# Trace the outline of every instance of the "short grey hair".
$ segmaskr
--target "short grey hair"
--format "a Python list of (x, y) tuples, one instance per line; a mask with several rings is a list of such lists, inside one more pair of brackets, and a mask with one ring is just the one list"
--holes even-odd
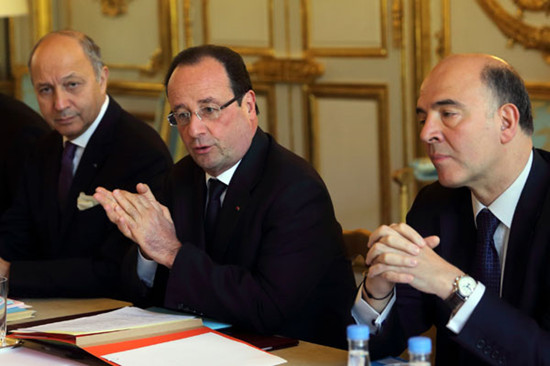
[(81, 46), (85, 54), (88, 58), (93, 68), (97, 81), (101, 80), (100, 79), (104, 64), (101, 58), (101, 52), (100, 48), (90, 37), (83, 33), (78, 31), (72, 30), (60, 30), (51, 32), (41, 38), (35, 45), (31, 51), (28, 61), (28, 66), (30, 71), (31, 65), (31, 61), (34, 54), (39, 45), (43, 42), (42, 41), (51, 35), (61, 35), (69, 37), (77, 40)]

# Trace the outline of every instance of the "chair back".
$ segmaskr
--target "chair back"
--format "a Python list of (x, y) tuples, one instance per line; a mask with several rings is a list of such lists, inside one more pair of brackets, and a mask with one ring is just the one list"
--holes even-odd
[(356, 283), (359, 284), (362, 280), (367, 269), (365, 262), (365, 258), (367, 251), (367, 245), (371, 232), (365, 229), (357, 229), (355, 230), (343, 230), (343, 239), (347, 258), (351, 261)]

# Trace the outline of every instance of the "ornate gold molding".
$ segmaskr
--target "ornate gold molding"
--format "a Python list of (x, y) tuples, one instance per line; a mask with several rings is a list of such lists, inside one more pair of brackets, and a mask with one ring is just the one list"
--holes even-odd
[(256, 80), (263, 82), (272, 82), (295, 83), (309, 84), (313, 82), (324, 73), (324, 66), (310, 59), (291, 59), (287, 58), (283, 59), (270, 57), (262, 57), (248, 68), (250, 73)]
[(127, 2), (132, 0), (101, 0), (101, 9), (103, 14), (107, 16), (114, 17), (120, 16), (126, 14), (128, 10), (128, 6)]
[[(176, 8), (177, 10), (177, 0), (156, 0), (158, 11), (157, 19), (159, 32), (159, 47), (155, 49), (146, 64), (133, 64), (109, 63), (107, 66), (114, 69), (135, 70), (146, 76), (153, 76), (164, 70), (167, 65), (171, 62), (173, 56), (178, 52), (179, 44)], [(101, 12), (105, 15), (105, 6), (109, 7), (111, 12), (127, 9), (127, 2), (132, 0), (101, 0)], [(68, 28), (79, 28), (73, 22), (72, 12), (74, 11), (73, 0), (66, 0), (64, 9)], [(49, 22), (51, 23), (52, 14), (51, 11), (51, 0), (35, 0), (42, 3), (50, 2)]]
[(525, 10), (536, 11), (545, 11), (547, 15), (548, 14), (550, 13), (550, 1), (548, 0), (514, 0), (514, 2), (521, 10), (521, 11)]
[[(267, 47), (262, 47), (250, 46), (224, 43), (224, 45), (232, 49), (242, 55), (247, 55), (270, 56), (274, 55), (274, 21), (273, 0), (267, 0), (267, 5), (268, 32)], [(210, 13), (210, 0), (202, 0), (202, 19), (204, 43), (207, 44), (212, 42), (210, 27), (211, 20)], [(219, 41), (215, 42), (219, 44)], [(253, 0), (258, 1), (260, 0)]]
[(164, 92), (164, 85), (161, 83), (152, 83), (140, 82), (128, 81), (117, 80), (113, 81), (108, 81), (108, 91), (111, 93), (144, 97), (158, 98), (159, 94)]
[(37, 41), (43, 36), (53, 30), (52, 21), (52, 5), (51, 0), (35, 0), (32, 6), (33, 11), (32, 13), (34, 33), (34, 39), (33, 44)]
[(277, 125), (276, 100), (275, 86), (271, 83), (267, 83), (255, 82), (253, 86), (257, 96), (262, 96), (266, 98), (266, 103), (268, 107), (268, 111), (261, 110), (262, 115), (267, 119), (267, 131), (277, 140), (277, 135), (278, 129)]
[(527, 49), (536, 49), (542, 52), (545, 61), (550, 63), (550, 27), (545, 26), (539, 27), (533, 26), (526, 23), (522, 20), (522, 9), (548, 10), (548, 5), (549, 1), (542, 1), (514, 0), (520, 8), (517, 17), (510, 14), (495, 0), (477, 0), (478, 4), (495, 23), (502, 33), (514, 42), (520, 43)]
[(331, 47), (313, 47), (311, 44), (311, 24), (310, 24), (312, 0), (301, 0), (302, 26), (302, 41), (304, 45), (306, 55), (314, 57), (388, 57), (386, 37), (387, 0), (378, 0), (380, 3), (380, 13), (381, 43), (379, 47), (341, 47), (337, 46)]
[(393, 0), (391, 11), (392, 13), (393, 42), (394, 48), (403, 48), (403, 21), (404, 13), (402, 0)]
[(378, 142), (379, 163), (380, 203), (380, 215), (381, 222), (391, 222), (391, 192), (390, 153), (389, 98), (388, 86), (384, 84), (338, 84), (327, 83), (323, 84), (314, 84), (305, 86), (304, 92), (305, 110), (308, 112), (306, 116), (307, 136), (306, 146), (308, 147), (308, 158), (314, 167), (319, 171), (320, 165), (318, 107), (317, 103), (319, 98), (344, 98), (374, 100), (377, 104)]

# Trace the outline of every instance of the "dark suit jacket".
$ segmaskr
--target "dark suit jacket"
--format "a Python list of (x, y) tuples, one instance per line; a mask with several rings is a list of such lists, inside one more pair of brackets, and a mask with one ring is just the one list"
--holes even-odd
[(10, 206), (19, 185), (20, 174), (25, 161), (32, 146), (38, 137), (50, 131), (48, 124), (43, 120), (41, 116), (25, 104), (4, 94), (0, 93), (0, 112), (2, 116), (0, 126), (1, 131), (0, 136), (0, 216)]
[(74, 176), (65, 207), (59, 207), (57, 189), (62, 149), (62, 136), (55, 131), (39, 140), (24, 170), (22, 185), (12, 206), (0, 221), (0, 257), (11, 262), (10, 275), (10, 296), (83, 296), (87, 297), (104, 296), (119, 297), (118, 287), (120, 274), (120, 263), (132, 243), (122, 237), (115, 225), (111, 224), (100, 204), (84, 211), (77, 210), (77, 197), (81, 191), (91, 196), (99, 185), (108, 189), (121, 188), (135, 191), (135, 185), (139, 182), (151, 182), (167, 171), (171, 165), (171, 158), (164, 143), (155, 131), (123, 110), (111, 97), (108, 109), (88, 143)]
[[(476, 308), (460, 333), (456, 335), (446, 328), (450, 315), (450, 309), (436, 296), (423, 294), (409, 286), (398, 286), (396, 306), (383, 328), (384, 332), (373, 341), (376, 358), (393, 348), (392, 353), (399, 353), (408, 337), (419, 334), (435, 323), (437, 330), (436, 365), (550, 365), (550, 153), (535, 149), (533, 164), (513, 217), (507, 251), (501, 299), (486, 291)], [(422, 190), (418, 195), (406, 220), (423, 236), (439, 235), (442, 243), (435, 250), (445, 259), (467, 273), (471, 273), (475, 251), (476, 233), (469, 189), (464, 188), (456, 189), (443, 188), (438, 182)]]
[(161, 271), (157, 271), (156, 286), (166, 286), (164, 303), (167, 307), (206, 316), (243, 328), (266, 334), (278, 334), (324, 344), (345, 347), (345, 327), (352, 322), (349, 312), (355, 289), (350, 263), (345, 259), (342, 241), (342, 230), (336, 219), (329, 194), (322, 180), (308, 163), (279, 145), (268, 135), (258, 129), (250, 148), (237, 169), (227, 189), (214, 242), (215, 246), (212, 252), (205, 252), (203, 223), (206, 189), (204, 171), (188, 156), (175, 165), (166, 192), (166, 202), (172, 214), (178, 237), (183, 244), (165, 283)]

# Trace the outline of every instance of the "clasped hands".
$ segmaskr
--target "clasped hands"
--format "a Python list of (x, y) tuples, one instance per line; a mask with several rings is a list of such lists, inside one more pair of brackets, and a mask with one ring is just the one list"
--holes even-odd
[[(368, 250), (365, 261), (369, 268), (365, 284), (370, 294), (377, 298), (384, 298), (386, 294), (391, 292), (396, 283), (407, 283), (418, 290), (427, 293), (434, 294), (445, 300), (451, 293), (453, 281), (458, 276), (465, 273), (442, 258), (433, 249), (439, 245), (440, 239), (436, 236), (431, 236), (424, 238), (411, 227), (404, 223), (385, 225), (379, 227), (371, 234), (368, 244)], [(383, 308), (390, 298), (381, 304), (363, 294), (363, 298), (376, 308)]]
[(140, 183), (136, 185), (137, 194), (118, 189), (111, 191), (99, 186), (93, 196), (103, 207), (108, 217), (124, 235), (138, 244), (143, 255), (166, 267), (171, 268), (175, 258), (181, 246), (176, 236), (174, 224), (168, 209), (157, 201), (147, 184)]

